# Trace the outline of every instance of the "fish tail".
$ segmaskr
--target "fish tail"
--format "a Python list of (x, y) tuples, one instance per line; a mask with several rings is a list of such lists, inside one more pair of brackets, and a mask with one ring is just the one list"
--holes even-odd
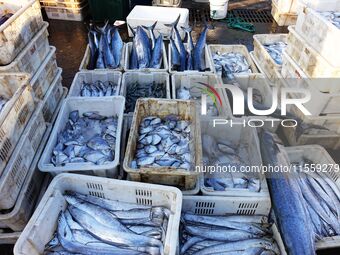
[(172, 23), (168, 24), (163, 24), (168, 27), (173, 27), (173, 28), (177, 27), (177, 25), (179, 21), (181, 15), (179, 14), (176, 20)]
[(145, 26), (143, 25), (142, 27), (147, 30), (149, 31), (153, 31), (157, 23), (157, 20), (155, 23), (149, 26)]
[(190, 26), (186, 28), (181, 26), (181, 29), (187, 33), (191, 33), (192, 31), (192, 27), (190, 27)]
[(130, 29), (133, 35), (134, 36), (135, 36), (135, 32), (133, 28), (129, 25), (131, 24), (127, 24), (129, 29)]

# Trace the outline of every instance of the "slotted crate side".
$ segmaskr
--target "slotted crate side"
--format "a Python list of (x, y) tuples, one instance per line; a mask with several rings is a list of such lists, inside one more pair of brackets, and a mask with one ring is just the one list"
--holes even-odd
[(21, 234), (21, 232), (12, 232), (8, 233), (4, 232), (6, 233), (0, 233), (0, 245), (5, 244), (12, 244), (14, 245), (17, 241), (19, 237)]
[(164, 246), (164, 255), (175, 255), (178, 238), (178, 233), (182, 202), (182, 193), (176, 188), (150, 184), (146, 188), (145, 184), (111, 179), (71, 174), (61, 174), (53, 180), (32, 217), (23, 232), (15, 246), (14, 251), (14, 255), (38, 255), (43, 253), (46, 244), (51, 238), (56, 228), (59, 211), (66, 208), (66, 202), (62, 195), (67, 191), (73, 191), (88, 195), (92, 195), (108, 199), (140, 204), (156, 206), (164, 206), (171, 210)]
[(56, 48), (52, 46), (51, 46), (48, 54), (46, 58), (39, 68), (36, 73), (32, 78), (30, 82), (34, 92), (35, 97), (39, 99), (43, 99), (57, 73), (58, 69), (55, 52), (56, 52)]
[(43, 118), (42, 111), (42, 104), (40, 103), (37, 107), (29, 122), (27, 126), (8, 162), (1, 176), (0, 181), (0, 194), (4, 194), (0, 198), (0, 209), (9, 209), (13, 207), (18, 197), (20, 191), (23, 185), (31, 164), (35, 155), (38, 150), (41, 140), (46, 130), (46, 124)]
[(129, 42), (126, 44), (125, 51), (124, 71), (139, 72), (167, 72), (169, 67), (168, 66), (167, 55), (165, 45), (163, 41), (162, 45), (162, 62), (161, 67), (160, 69), (152, 68), (134, 69), (130, 69), (130, 57), (133, 43), (131, 42)]
[(0, 73), (9, 72), (22, 72), (29, 73), (32, 77), (36, 72), (46, 57), (49, 51), (48, 30), (47, 31), (48, 23), (44, 22), (43, 26), (40, 30), (21, 52), (11, 63), (5, 66), (0, 66)]
[(272, 8), (271, 13), (274, 19), (279, 26), (285, 26), (294, 25), (296, 24), (298, 15), (295, 13), (284, 13), (280, 12), (279, 8), (276, 6), (274, 2), (272, 2)]
[(67, 1), (63, 1), (57, 0), (58, 1), (52, 0), (40, 0), (42, 7), (52, 7), (65, 8), (78, 9), (85, 6), (87, 4), (87, 0), (78, 0), (74, 1), (74, 0)]
[(297, 10), (298, 0), (273, 0), (272, 2), (276, 5), (280, 13), (297, 13)]
[(89, 8), (87, 3), (84, 7), (78, 8), (69, 8), (49, 7), (45, 7), (45, 10), (47, 15), (49, 19), (63, 20), (76, 21), (82, 21), (86, 18)]
[[(15, 58), (25, 47), (32, 39), (41, 28), (43, 25), (43, 20), (40, 8), (40, 5), (38, 1), (34, 0), (29, 1), (21, 0), (11, 1), (13, 0), (3, 0), (1, 9), (6, 9), (6, 8), (14, 5), (17, 6), (23, 6), (16, 10), (13, 16), (0, 26), (0, 65), (7, 65), (11, 63)], [(16, 7), (13, 9), (17, 9)]]

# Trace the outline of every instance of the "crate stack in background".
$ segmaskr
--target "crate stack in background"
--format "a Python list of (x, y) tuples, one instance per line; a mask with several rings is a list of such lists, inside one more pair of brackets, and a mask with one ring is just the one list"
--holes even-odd
[(279, 26), (284, 26), (293, 25), (296, 23), (297, 17), (297, 10), (298, 0), (272, 0), (272, 8), (271, 13), (274, 19)]
[(65, 20), (76, 21), (81, 21), (85, 18), (89, 11), (89, 5), (87, 0), (40, 0), (40, 2), (43, 8), (44, 8), (49, 19)]
[(0, 112), (0, 231), (0, 243), (14, 243), (19, 232), (23, 230), (33, 212), (46, 176), (38, 171), (37, 164), (51, 130), (50, 126), (54, 119), (60, 102), (66, 92), (62, 86), (61, 69), (57, 67), (55, 52), (56, 48), (49, 45), (48, 36), (48, 23), (43, 21), (39, 1), (26, 1), (5, 1), (2, 5), (2, 11), (13, 14), (0, 26), (1, 39), (0, 54), (0, 97), (6, 102)]

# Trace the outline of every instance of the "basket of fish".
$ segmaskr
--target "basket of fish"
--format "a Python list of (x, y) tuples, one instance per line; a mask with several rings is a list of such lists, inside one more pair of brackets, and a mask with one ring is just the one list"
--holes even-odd
[(42, 104), (40, 103), (33, 114), (18, 142), (5, 168), (0, 173), (0, 194), (3, 194), (0, 198), (0, 206), (1, 210), (12, 208), (15, 204), (26, 178), (35, 155), (38, 150), (41, 141), (45, 133), (47, 126), (43, 118), (42, 111)]
[(305, 145), (307, 146), (287, 147), (286, 148), (291, 164), (299, 175), (299, 185), (302, 191), (303, 196), (303, 200), (311, 219), (313, 231), (317, 236), (316, 245), (316, 249), (324, 249), (338, 247), (340, 246), (340, 226), (339, 217), (340, 205), (339, 201), (340, 195), (340, 188), (339, 167), (324, 148), (318, 145)]
[(276, 78), (275, 75), (274, 70), (281, 70), (282, 62), (282, 52), (287, 46), (287, 34), (257, 34), (253, 36), (254, 40), (254, 55), (258, 61), (261, 68), (269, 79), (272, 80)]
[(79, 69), (80, 71), (85, 70), (110, 69), (118, 71), (122, 71), (124, 67), (125, 49), (125, 45), (121, 38), (118, 27), (114, 27), (113, 25), (107, 23), (102, 27), (100, 27), (91, 25), (88, 34), (88, 39), (89, 43), (87, 47), (82, 61)]
[(273, 1), (272, 4), (271, 14), (278, 25), (279, 26), (284, 26), (295, 25), (296, 22), (298, 17), (297, 13), (284, 12), (283, 13)]
[(178, 238), (179, 223), (182, 203), (182, 195), (178, 189), (171, 187), (152, 185), (145, 186), (145, 184), (104, 178), (70, 174), (62, 174), (54, 179), (50, 185), (36, 210), (15, 246), (14, 255), (39, 255), (45, 252), (62, 251), (68, 253), (97, 254), (154, 254), (175, 255)]
[(193, 190), (196, 186), (200, 173), (195, 170), (195, 166), (201, 165), (201, 157), (202, 153), (200, 135), (200, 125), (194, 101), (178, 100), (154, 99), (138, 99), (133, 117), (132, 123), (123, 165), (124, 171), (128, 173), (128, 178), (133, 181), (138, 181), (176, 186), (184, 190)]
[(28, 83), (29, 77), (25, 74), (17, 74), (10, 73), (6, 74), (0, 74), (0, 147), (0, 172), (2, 172), (9, 161), (10, 157), (16, 146), (33, 112), (34, 112), (35, 104), (31, 88)]
[(127, 72), (123, 74), (121, 90), (121, 95), (125, 97), (125, 113), (135, 112), (136, 101), (140, 98), (164, 98), (171, 99), (169, 74), (165, 72), (155, 72), (151, 73), (135, 72)]
[(1, 14), (0, 23), (0, 65), (9, 65), (15, 58), (27, 45), (43, 26), (43, 19), (41, 13), (39, 1), (33, 0), (29, 1), (23, 0), (2, 0), (0, 6), (0, 16)]
[(208, 73), (190, 73), (181, 72), (173, 74), (171, 77), (172, 83), (172, 99), (195, 100), (199, 112), (201, 112), (202, 103), (202, 95), (206, 96), (207, 103), (206, 108), (206, 115), (211, 116), (221, 116), (228, 117), (232, 116), (232, 114), (228, 98), (222, 95), (223, 91), (218, 88), (214, 88), (221, 82), (216, 75)]
[(43, 27), (27, 45), (16, 57), (9, 65), (0, 66), (0, 73), (9, 72), (22, 72), (29, 73), (33, 77), (41, 65), (41, 64), (45, 59), (50, 49), (48, 38), (48, 23), (45, 21)]
[(108, 177), (116, 177), (118, 169), (121, 132), (125, 99), (119, 96), (114, 97), (96, 98), (69, 98), (64, 101), (48, 142), (43, 153), (38, 166), (41, 171), (50, 173), (54, 175), (64, 172), (76, 172)]
[(211, 64), (213, 67), (212, 71), (216, 74), (220, 76), (225, 80), (231, 80), (239, 74), (243, 74), (258, 73), (258, 71), (247, 49), (244, 45), (223, 45), (212, 44), (208, 45), (210, 58), (212, 62)]
[[(284, 255), (286, 254), (284, 245), (282, 241), (281, 236), (276, 225), (268, 222), (268, 214), (270, 205), (259, 202), (255, 206), (250, 209), (238, 209), (239, 203), (237, 199), (233, 200), (226, 197), (196, 196), (184, 196), (183, 200), (180, 230), (180, 249), (179, 254), (183, 255), (190, 254), (236, 254), (280, 254)], [(267, 207), (267, 211), (260, 210)], [(247, 211), (251, 213), (243, 213)]]
[[(243, 197), (265, 197), (270, 201), (266, 180), (260, 168), (262, 163), (258, 137), (256, 129), (248, 127), (241, 127), (236, 129), (226, 125), (219, 125), (215, 123), (215, 119), (207, 117), (201, 119), (201, 134), (203, 153), (203, 163), (201, 171), (205, 176), (201, 185), (201, 190), (204, 195)], [(243, 119), (233, 119), (236, 123), (241, 123)]]
[(45, 6), (44, 8), (49, 19), (63, 20), (76, 21), (83, 21), (86, 17), (88, 13), (89, 7), (88, 3), (82, 7), (78, 8), (67, 8), (51, 7), (47, 7)]
[(55, 52), (56, 52), (56, 48), (52, 46), (51, 46), (48, 54), (44, 61), (42, 62), (40, 67), (32, 78), (30, 83), (33, 89), (35, 98), (42, 100), (47, 92), (55, 77), (57, 75), (58, 69)]
[[(330, 7), (328, 10), (321, 6), (317, 9), (309, 8), (303, 8), (299, 15), (296, 25), (295, 29), (298, 35), (299, 35), (315, 50), (323, 57), (324, 57), (327, 62), (333, 66), (340, 66), (340, 61), (336, 54), (334, 54), (334, 50), (338, 48), (338, 43), (340, 39), (340, 27), (339, 18), (340, 4), (336, 7)], [(322, 0), (322, 6), (324, 3)]]
[(68, 97), (96, 97), (117, 96), (119, 95), (121, 86), (122, 78), (122, 73), (117, 71), (105, 70), (98, 70), (94, 71), (82, 71), (77, 73), (73, 81), (69, 92)]

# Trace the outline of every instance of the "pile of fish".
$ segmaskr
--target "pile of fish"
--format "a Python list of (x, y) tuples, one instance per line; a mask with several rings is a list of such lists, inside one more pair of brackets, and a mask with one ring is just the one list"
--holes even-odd
[(297, 173), (299, 174), (298, 181), (299, 186), (302, 192), (303, 198), (307, 213), (311, 220), (313, 229), (318, 241), (324, 237), (329, 237), (337, 235), (340, 235), (340, 190), (333, 181), (326, 174), (310, 171), (305, 167), (314, 163), (307, 159), (304, 159), (300, 162), (293, 162), (293, 166), (295, 167)]
[(269, 44), (265, 44), (264, 47), (270, 55), (275, 62), (279, 65), (282, 65), (282, 55), (283, 51), (287, 46), (287, 44), (283, 42), (274, 42), (276, 43)]
[(213, 59), (215, 67), (217, 73), (230, 80), (234, 79), (234, 74), (245, 74), (252, 73), (252, 71), (250, 65), (244, 55), (240, 53), (236, 52), (223, 53), (219, 52), (215, 52), (214, 54), (213, 52)]
[(208, 26), (205, 26), (198, 39), (194, 47), (193, 41), (191, 35), (192, 27), (185, 28), (181, 27), (187, 33), (187, 43), (186, 48), (183, 43), (178, 30), (177, 25), (180, 18), (179, 15), (175, 22), (171, 24), (166, 24), (166, 26), (172, 27), (170, 39), (171, 55), (171, 70), (176, 71), (194, 70), (203, 71), (207, 71), (207, 66), (205, 62), (205, 50), (206, 38), (208, 30)]
[(259, 254), (266, 255), (271, 255), (280, 254), (278, 246), (272, 235), (270, 224), (266, 223), (259, 223), (259, 217), (255, 216), (231, 215), (233, 216), (209, 216), (197, 215), (189, 213), (183, 213), (181, 220), (181, 242), (180, 255), (206, 255), (210, 254), (251, 255), (255, 255)]
[(0, 25), (4, 24), (7, 20), (13, 16), (13, 14), (11, 13), (5, 13), (7, 14), (2, 14), (0, 18)]
[(110, 81), (103, 82), (99, 80), (93, 83), (88, 83), (84, 81), (81, 87), (80, 95), (83, 97), (99, 97), (110, 96), (114, 96), (118, 93), (117, 92), (118, 85), (111, 81)]
[[(218, 141), (213, 137), (207, 134), (203, 134), (202, 137), (203, 159), (203, 164), (206, 166), (235, 166), (237, 170), (243, 165), (247, 165), (243, 159), (240, 155), (246, 154), (244, 146), (234, 144), (225, 139), (220, 138)], [(259, 192), (261, 187), (259, 178), (255, 177), (239, 172), (225, 172), (219, 172), (209, 173), (205, 175), (204, 181), (204, 185), (211, 188), (216, 191), (224, 191), (227, 189), (231, 189), (235, 188), (242, 189), (247, 189), (254, 192)]]
[(140, 83), (136, 82), (131, 84), (127, 84), (126, 93), (126, 98), (125, 111), (128, 112), (134, 112), (135, 107), (137, 99), (140, 98), (166, 98), (167, 94), (166, 93), (166, 85), (163, 83), (154, 82), (150, 84), (148, 83)]
[(101, 165), (109, 163), (113, 161), (115, 156), (115, 148), (117, 132), (118, 118), (117, 116), (108, 117), (100, 115), (96, 112), (87, 112), (83, 113), (83, 117), (80, 117), (78, 110), (70, 112), (69, 119), (66, 124), (64, 129), (58, 134), (57, 143), (52, 153), (51, 162), (56, 166), (62, 166), (69, 163), (77, 163), (90, 162), (94, 164)]
[[(154, 24), (148, 27), (144, 26), (137, 26), (136, 31), (130, 27), (130, 29), (134, 36), (133, 40), (132, 47), (129, 59), (129, 69), (138, 69), (149, 68), (160, 69), (162, 65), (163, 47), (163, 38), (161, 34), (156, 39), (153, 31), (157, 23), (156, 21)], [(150, 35), (150, 40), (146, 32), (144, 29), (148, 30)]]
[(111, 25), (107, 23), (102, 27), (98, 27), (90, 24), (90, 29), (88, 34), (88, 38), (90, 51), (90, 57), (89, 62), (87, 68), (88, 70), (99, 69), (114, 69), (119, 67), (122, 55), (124, 45), (119, 33), (118, 28)]
[(167, 208), (161, 207), (154, 207), (110, 200), (74, 193), (67, 193), (64, 197), (68, 204), (67, 208), (60, 213), (56, 231), (53, 237), (45, 247), (44, 255), (80, 254), (87, 255), (91, 254), (104, 255), (112, 255), (116, 254), (125, 255), (144, 255), (148, 254), (157, 255), (163, 254), (163, 243), (167, 229), (170, 212)]
[(322, 16), (328, 20), (334, 25), (338, 28), (340, 28), (340, 12), (326, 11), (328, 12), (319, 12), (321, 16)]
[(5, 105), (8, 101), (8, 99), (4, 98), (6, 97), (0, 96), (0, 114)]
[(192, 165), (192, 161), (191, 154), (192, 150), (190, 144), (192, 144), (192, 138), (190, 134), (191, 130), (191, 121), (181, 120), (179, 116), (175, 115), (168, 115), (163, 119), (153, 116), (147, 117), (143, 119), (139, 127), (139, 134), (136, 151), (135, 158), (131, 163), (131, 167), (135, 169), (142, 167), (172, 167), (190, 170)]

